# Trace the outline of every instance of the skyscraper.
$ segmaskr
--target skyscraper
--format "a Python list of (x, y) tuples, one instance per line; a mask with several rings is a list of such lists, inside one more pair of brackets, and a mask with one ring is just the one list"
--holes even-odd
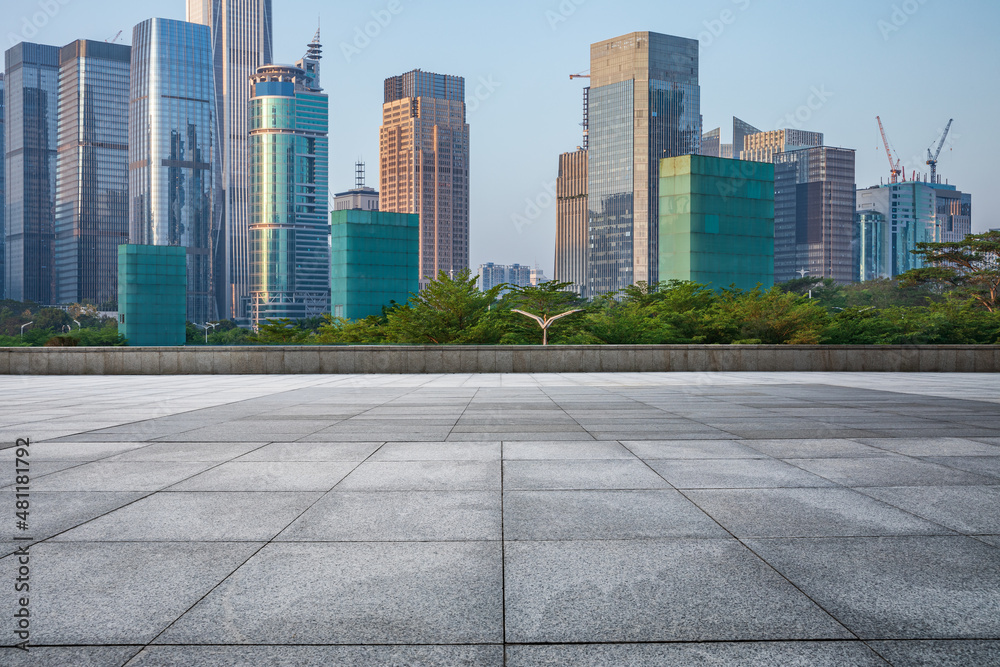
[(702, 135), (702, 142), (701, 155), (713, 157), (721, 157), (721, 128), (717, 128)]
[(268, 319), (317, 317), (330, 311), (330, 258), (328, 204), (328, 132), (329, 102), (320, 85), (319, 68), (320, 48), (318, 32), (308, 54), (297, 67), (274, 65), (262, 66), (251, 79), (253, 90), (250, 105), (250, 167), (251, 320), (256, 324)]
[(55, 188), (58, 109), (59, 47), (22, 42), (5, 52), (6, 119), (6, 193), (5, 246), (6, 296), (10, 299), (48, 304), (53, 302), (54, 283), (53, 256)]
[(464, 78), (415, 70), (386, 80), (380, 141), (380, 211), (420, 214), (420, 285), (436, 277), (440, 271), (453, 275), (469, 268), (469, 127), (466, 121), (465, 86)]
[(592, 45), (589, 114), (590, 147), (588, 153), (589, 242), (588, 297), (613, 292), (639, 281), (657, 283), (659, 162), (660, 158), (699, 153), (702, 127), (698, 78), (699, 41), (649, 32), (636, 32)]
[(560, 155), (557, 185), (557, 214), (555, 266), (554, 273), (556, 281), (572, 283), (571, 289), (586, 297), (587, 273), (587, 223), (588, 151), (580, 148), (576, 151)]
[(5, 133), (4, 110), (4, 75), (0, 71), (0, 159), (4, 159), (4, 164), (0, 164), (0, 299), (5, 298), (5, 280), (6, 276), (5, 267), (5, 186), (6, 179), (5, 156)]
[(250, 295), (249, 205), (248, 200), (249, 175), (247, 169), (248, 162), (250, 78), (262, 66), (272, 63), (272, 23), (271, 0), (187, 0), (187, 21), (210, 26), (213, 52), (215, 119), (217, 124), (218, 150), (215, 157), (215, 175), (221, 201), (217, 205), (215, 224), (222, 230), (215, 251), (216, 286), (219, 316), (243, 319), (249, 317)]
[(851, 246), (855, 239), (856, 186), (854, 150), (822, 146), (775, 154), (775, 263), (774, 282), (784, 282), (800, 276), (803, 269), (809, 277), (833, 279), (842, 284), (857, 281), (856, 252)]
[[(744, 159), (741, 155), (745, 145), (745, 138), (750, 135), (759, 134), (761, 130), (736, 117), (733, 117), (733, 142), (730, 149), (732, 154), (728, 156), (733, 159)], [(723, 157), (728, 157), (723, 155), (719, 155)]]
[(130, 46), (80, 40), (63, 47), (60, 53), (59, 115), (55, 215), (55, 303), (66, 304), (88, 301), (99, 306), (117, 300), (118, 245), (128, 243), (128, 126)]
[(189, 321), (200, 323), (217, 318), (213, 287), (213, 140), (214, 118), (211, 32), (204, 26), (175, 20), (150, 19), (134, 27), (130, 81), (128, 162), (129, 214), (129, 242), (133, 244), (184, 247), (187, 253), (187, 316)]

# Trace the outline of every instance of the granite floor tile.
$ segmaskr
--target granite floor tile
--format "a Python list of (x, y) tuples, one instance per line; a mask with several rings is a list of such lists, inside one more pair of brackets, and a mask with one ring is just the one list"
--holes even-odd
[(236, 491), (259, 492), (286, 492), (329, 491), (348, 475), (358, 464), (353, 462), (270, 462), (266, 461), (254, 462), (234, 461), (217, 466), (180, 484), (170, 487), (170, 491)]
[(735, 540), (674, 540), (655, 541), (549, 542), (512, 542), (506, 545), (506, 640), (516, 643), (543, 643), (644, 642), (764, 639), (848, 639), (850, 633)]
[(685, 494), (708, 515), (738, 537), (795, 537), (954, 534), (940, 524), (927, 521), (849, 489), (837, 488), (778, 488), (772, 489), (722, 490), (692, 490)]
[(504, 490), (617, 489), (653, 489), (670, 488), (669, 484), (641, 461), (633, 460), (569, 460), (547, 461), (504, 461)]
[(111, 462), (142, 462), (146, 461), (175, 462), (221, 462), (231, 460), (248, 453), (261, 447), (261, 443), (216, 443), (212, 442), (194, 443), (156, 443), (109, 457), (105, 460)]
[(960, 640), (942, 641), (877, 641), (869, 642), (870, 646), (893, 665), (901, 667), (959, 667), (1000, 665), (1000, 640)]
[(264, 548), (160, 637), (158, 644), (272, 644), (289, 642), (289, 628), (294, 628), (293, 640), (305, 644), (464, 644), (502, 642), (501, 548), (499, 542), (410, 543), (273, 543)]
[(962, 438), (942, 437), (940, 438), (863, 438), (858, 440), (863, 444), (889, 451), (916, 457), (953, 457), (976, 456), (1000, 456), (1000, 447)]
[(407, 442), (388, 442), (372, 457), (371, 461), (444, 461), (448, 460), (481, 461), (500, 461), (501, 444), (498, 440), (494, 442), (484, 441), (480, 442), (415, 443)]
[(494, 491), (400, 491), (396, 492), (334, 492), (325, 496), (282, 533), (277, 539), (283, 541), (378, 542), (500, 540), (500, 494)]
[(1000, 533), (1000, 486), (927, 486), (923, 487), (895, 487), (887, 488), (869, 487), (862, 490), (865, 494), (957, 531), (972, 534), (989, 534)]
[(714, 521), (677, 491), (664, 489), (652, 491), (507, 491), (504, 495), (504, 531), (506, 540), (616, 540), (678, 537), (725, 538), (728, 534)]
[(125, 664), (143, 648), (140, 644), (135, 646), (98, 646), (48, 647), (33, 646), (27, 651), (11, 648), (0, 647), (0, 664), (11, 667), (120, 667)]
[(720, 459), (743, 458), (767, 458), (767, 456), (743, 443), (735, 440), (688, 440), (666, 441), (630, 441), (624, 440), (620, 443), (640, 458), (646, 460), (671, 459)]
[(248, 665), (267, 665), (271, 667), (365, 667), (377, 665), (408, 667), (504, 667), (503, 647), (499, 645), (457, 646), (396, 646), (147, 646), (127, 667), (188, 667), (195, 665), (202, 667), (244, 667)]
[(239, 458), (239, 462), (263, 462), (267, 461), (276, 462), (360, 462), (365, 460), (382, 446), (382, 441), (377, 442), (314, 442), (274, 443), (255, 449)]
[(55, 539), (59, 541), (119, 542), (124, 541), (192, 541), (197, 542), (268, 541), (277, 535), (320, 497), (321, 493), (302, 493), (189, 492), (185, 493), (156, 493), (62, 534)]
[(505, 442), (503, 450), (503, 459), (508, 460), (548, 460), (571, 459), (581, 460), (592, 459), (636, 459), (632, 453), (617, 442), (604, 442), (584, 441), (580, 442), (566, 441), (549, 442), (531, 441)]
[(750, 540), (749, 546), (780, 573), (862, 639), (892, 639), (975, 638), (1000, 636), (1000, 551), (969, 537), (880, 537)]
[(363, 491), (448, 490), (452, 491), (467, 490), (500, 490), (500, 461), (397, 461), (387, 462), (364, 462), (338, 486), (338, 491)]
[(835, 486), (832, 482), (776, 459), (707, 459), (703, 460), (649, 460), (649, 465), (675, 487), (681, 489), (694, 489), (775, 488), (824, 487)]
[(995, 478), (977, 475), (927, 462), (903, 458), (867, 458), (863, 459), (796, 459), (794, 465), (835, 482), (851, 487), (892, 486), (976, 485), (992, 484)]
[(170, 486), (204, 471), (216, 464), (208, 462), (113, 462), (97, 461), (71, 468), (35, 479), (31, 485), (33, 493), (42, 492), (76, 492), (155, 491)]
[(1000, 485), (1000, 456), (961, 456), (959, 457), (929, 457), (922, 459), (925, 461), (973, 473), (979, 475), (988, 476), (998, 478), (996, 483)]
[(768, 456), (780, 459), (851, 458), (883, 457), (892, 455), (884, 450), (873, 447), (848, 439), (780, 439), (776, 440), (746, 440), (742, 443)]
[(694, 665), (709, 667), (753, 666), (812, 667), (884, 667), (888, 664), (861, 642), (757, 642), (735, 643), (564, 645), (544, 646), (509, 646), (507, 667), (561, 667), (567, 665), (578, 667), (686, 667)]
[[(255, 543), (108, 543), (61, 543), (45, 542), (30, 548), (31, 580), (32, 645), (103, 645), (148, 643), (262, 546)], [(0, 571), (5, 581), (14, 581), (16, 560), (9, 556), (0, 561)], [(0, 606), (6, 619), (13, 616), (14, 596), (5, 596)]]

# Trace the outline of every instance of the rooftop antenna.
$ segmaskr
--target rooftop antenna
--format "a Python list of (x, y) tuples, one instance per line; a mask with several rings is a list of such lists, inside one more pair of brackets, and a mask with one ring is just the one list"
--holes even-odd
[(356, 189), (363, 189), (365, 186), (366, 177), (365, 176), (365, 163), (360, 157), (356, 164)]

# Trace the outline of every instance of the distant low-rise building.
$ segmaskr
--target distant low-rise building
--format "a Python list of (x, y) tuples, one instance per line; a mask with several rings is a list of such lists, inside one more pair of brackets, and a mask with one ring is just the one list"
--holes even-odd
[(187, 286), (187, 249), (182, 246), (170, 246), (125, 244), (118, 247), (118, 330), (127, 340), (130, 346), (183, 346), (186, 340)]
[(659, 276), (661, 281), (675, 280), (692, 281), (720, 289), (733, 285), (743, 289), (773, 286), (774, 258), (774, 165), (702, 156), (683, 156), (661, 160), (660, 164), (659, 255)]
[(335, 317), (356, 320), (381, 314), (384, 308), (396, 303), (405, 305), (411, 294), (419, 292), (419, 240), (420, 218), (418, 214), (391, 213), (360, 209), (342, 209), (331, 212), (331, 291), (332, 313)]
[(479, 279), (479, 286), (482, 291), (487, 291), (499, 285), (505, 284), (518, 287), (524, 287), (532, 285), (532, 268), (527, 265), (516, 264), (506, 265), (500, 265), (492, 263), (481, 264), (478, 271)]

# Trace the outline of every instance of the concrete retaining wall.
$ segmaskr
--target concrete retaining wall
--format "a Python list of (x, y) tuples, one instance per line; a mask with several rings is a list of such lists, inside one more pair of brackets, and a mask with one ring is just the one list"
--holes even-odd
[(0, 375), (55, 375), (312, 374), (493, 373), (658, 372), (749, 371), (898, 372), (1000, 372), (1000, 346), (679, 346), (551, 346), (546, 348), (523, 346), (414, 347), (376, 346), (324, 347), (55, 348), (0, 348)]

